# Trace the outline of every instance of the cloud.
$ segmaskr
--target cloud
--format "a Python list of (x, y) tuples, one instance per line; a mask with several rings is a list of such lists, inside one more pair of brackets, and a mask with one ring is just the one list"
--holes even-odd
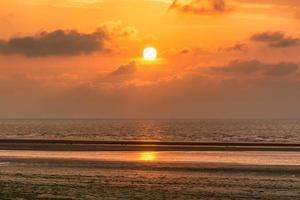
[(69, 56), (81, 54), (88, 54), (92, 53), (96, 51), (106, 51), (104, 46), (104, 42), (106, 39), (106, 32), (99, 30), (90, 34), (86, 33), (80, 33), (74, 30), (71, 31), (57, 30), (52, 32), (43, 32), (39, 34), (34, 36), (18, 37), (12, 38), (8, 40), (0, 40), (0, 54), (17, 54), (29, 57), (61, 56)]
[(180, 51), (180, 54), (187, 54), (192, 52), (192, 49), (186, 47), (184, 48)]
[(122, 65), (116, 69), (116, 70), (111, 73), (110, 72), (110, 76), (119, 76), (130, 75), (135, 73), (137, 69), (136, 68), (136, 62), (133, 61), (127, 64), (123, 65)]
[(298, 70), (298, 64), (293, 63), (289, 62), (282, 62), (274, 65), (270, 65), (268, 69), (264, 71), (265, 76), (266, 75), (273, 76), (286, 76), (295, 72)]
[(232, 46), (224, 48), (220, 48), (219, 51), (236, 51), (243, 52), (247, 51), (247, 45), (244, 43), (238, 43), (236, 44), (235, 44)]
[(174, 0), (170, 7), (169, 6), (169, 10), (174, 10), (178, 11), (182, 13), (191, 13), (199, 15), (217, 13), (222, 13), (228, 10), (225, 2), (225, 0), (194, 0), (186, 1), (178, 0)]
[[(58, 78), (52, 77), (57, 75), (46, 74), (39, 78), (32, 71), (12, 76), (10, 72), (3, 72), (0, 76), (0, 116), (14, 118), (36, 118), (40, 117), (51, 118), (85, 117), (90, 118), (179, 118), (185, 117), (190, 118), (236, 118), (243, 117), (247, 118), (290, 117), (299, 117), (299, 109), (300, 105), (299, 98), (300, 81), (291, 76), (284, 78), (268, 78), (264, 76), (259, 76), (255, 79), (251, 79), (240, 76), (236, 73), (248, 74), (244, 70), (243, 66), (253, 72), (251, 74), (277, 72), (284, 69), (292, 68), (290, 63), (285, 65), (281, 63), (267, 64), (257, 60), (248, 61), (233, 61), (219, 67), (231, 67), (238, 66), (242, 69), (236, 69), (231, 72), (218, 72), (220, 76), (208, 76), (198, 69), (194, 71), (190, 70), (183, 74), (176, 76), (173, 72), (166, 74), (172, 78), (157, 79), (157, 72), (151, 80), (153, 84), (142, 85), (134, 83), (134, 79), (146, 80), (144, 76), (124, 76), (119, 74), (131, 74), (125, 66), (134, 64), (129, 64), (121, 66), (115, 70), (119, 75), (111, 76), (109, 80), (96, 80), (99, 74), (95, 74), (95, 77), (79, 77), (79, 80), (69, 81), (70, 77), (57, 74)], [(56, 79), (66, 83), (67, 87), (61, 87), (56, 83)], [(123, 85), (119, 80), (123, 81), (123, 76), (126, 81)], [(250, 66), (258, 66), (252, 70)], [(284, 74), (292, 74), (292, 72), (284, 72)], [(110, 76), (103, 73), (103, 77)], [(264, 67), (270, 70), (260, 69)], [(226, 76), (229, 74), (234, 76)]]
[(257, 60), (249, 60), (243, 61), (239, 60), (235, 60), (228, 63), (227, 65), (219, 67), (212, 67), (210, 68), (211, 72), (224, 75), (245, 75), (260, 74), (268, 76), (276, 77), (280, 77), (287, 76), (297, 71), (299, 67), (298, 64), (297, 64), (290, 62), (281, 62), (273, 64), (267, 63), (263, 63)]
[(125, 26), (122, 21), (106, 21), (108, 22), (104, 22), (100, 24), (99, 24), (98, 28), (101, 30), (102, 30), (108, 34), (108, 35), (112, 36), (125, 37), (129, 37), (136, 38), (138, 33), (138, 31), (135, 27), (129, 26)]
[(262, 42), (266, 43), (269, 47), (278, 48), (283, 48), (299, 45), (299, 38), (295, 38), (291, 36), (286, 36), (285, 33), (281, 32), (277, 31), (279, 32), (265, 32), (254, 34), (251, 38), (252, 41), (257, 42)]
[(212, 71), (213, 72), (221, 74), (252, 74), (256, 72), (261, 69), (261, 64), (259, 61), (255, 60), (245, 61), (235, 60), (228, 63), (229, 64), (219, 67), (212, 67), (210, 68)]

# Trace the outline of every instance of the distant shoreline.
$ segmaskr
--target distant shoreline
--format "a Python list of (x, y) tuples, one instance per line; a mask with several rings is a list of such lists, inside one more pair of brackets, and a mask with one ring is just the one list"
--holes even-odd
[(147, 141), (114, 141), (70, 140), (53, 140), (31, 139), (0, 139), (0, 150), (19, 150), (54, 151), (285, 151), (300, 152), (300, 143), (242, 143), (208, 142), (191, 142)]

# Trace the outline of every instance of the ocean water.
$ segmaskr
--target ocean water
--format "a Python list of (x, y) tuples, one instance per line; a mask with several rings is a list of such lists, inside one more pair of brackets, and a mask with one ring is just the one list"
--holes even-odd
[(148, 140), (171, 141), (195, 141), (204, 142), (208, 141), (215, 142), (282, 142), (300, 143), (300, 120), (264, 120), (260, 119), (244, 120), (157, 120), (74, 120), (69, 120), (0, 120), (0, 138), (48, 139), (72, 139), (95, 140)]

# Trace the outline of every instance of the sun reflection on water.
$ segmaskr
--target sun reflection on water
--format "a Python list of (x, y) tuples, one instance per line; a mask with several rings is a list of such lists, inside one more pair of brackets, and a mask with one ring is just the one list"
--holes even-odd
[(143, 152), (139, 153), (139, 160), (142, 161), (153, 161), (157, 160), (157, 153), (155, 152)]

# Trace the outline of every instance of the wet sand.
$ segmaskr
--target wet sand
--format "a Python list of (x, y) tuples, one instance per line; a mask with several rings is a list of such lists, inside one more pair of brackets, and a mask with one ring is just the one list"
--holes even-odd
[(285, 199), (295, 200), (300, 199), (300, 152), (203, 152), (155, 152), (151, 151), (125, 152), (92, 152), (80, 151), (76, 152), (64, 151), (6, 151), (0, 151), (0, 199), (24, 199), (28, 200), (43, 199), (84, 199), (88, 200), (101, 199), (142, 199), (150, 200), (163, 199), (203, 199), (207, 200), (228, 199)]

